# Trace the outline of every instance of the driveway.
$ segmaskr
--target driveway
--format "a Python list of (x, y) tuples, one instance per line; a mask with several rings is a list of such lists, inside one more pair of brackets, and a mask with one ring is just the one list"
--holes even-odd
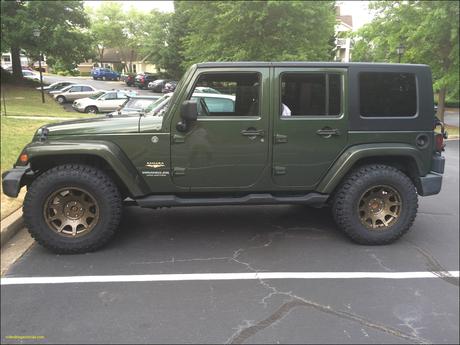
[(312, 209), (300, 206), (195, 207), (154, 210), (126, 207), (121, 228), (114, 241), (100, 251), (83, 255), (55, 255), (36, 245), (8, 270), (1, 287), (1, 333), (3, 342), (16, 343), (12, 336), (36, 336), (34, 343), (377, 343), (459, 343), (459, 192), (459, 141), (448, 141), (447, 146), (447, 163), (443, 189), (439, 195), (420, 199), (419, 212), (412, 230), (399, 242), (385, 246), (362, 246), (351, 243), (334, 225), (328, 209)]

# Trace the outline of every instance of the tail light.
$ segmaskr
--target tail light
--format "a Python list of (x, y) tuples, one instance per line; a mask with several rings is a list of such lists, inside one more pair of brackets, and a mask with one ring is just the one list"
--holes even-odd
[(444, 151), (445, 146), (444, 139), (444, 135), (441, 133), (439, 133), (435, 135), (435, 145), (436, 151), (440, 152)]

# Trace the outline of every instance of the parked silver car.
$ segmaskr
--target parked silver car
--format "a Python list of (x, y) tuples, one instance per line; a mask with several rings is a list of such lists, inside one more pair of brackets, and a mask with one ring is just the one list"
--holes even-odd
[(65, 88), (61, 90), (56, 93), (52, 92), (51, 93), (56, 101), (61, 104), (67, 102), (72, 101), (77, 99), (89, 97), (101, 91), (96, 89), (92, 86), (88, 85), (75, 84), (77, 85), (72, 85)]
[(129, 96), (136, 94), (130, 91), (113, 90), (115, 91), (101, 91), (92, 96), (85, 98), (79, 99), (73, 102), (72, 107), (76, 110), (80, 112), (84, 112), (94, 114), (114, 111), (123, 105), (127, 101)]

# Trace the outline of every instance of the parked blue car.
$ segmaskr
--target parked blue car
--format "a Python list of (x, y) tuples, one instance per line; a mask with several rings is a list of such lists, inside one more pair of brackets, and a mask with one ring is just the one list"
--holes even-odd
[(91, 76), (92, 76), (94, 80), (100, 79), (105, 80), (120, 80), (120, 75), (119, 73), (107, 68), (93, 68), (91, 72)]

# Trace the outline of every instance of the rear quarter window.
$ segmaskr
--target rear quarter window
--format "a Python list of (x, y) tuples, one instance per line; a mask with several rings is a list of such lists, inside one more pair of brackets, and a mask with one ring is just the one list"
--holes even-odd
[(392, 117), (415, 117), (417, 114), (417, 91), (415, 74), (409, 73), (385, 72), (361, 72), (359, 75), (359, 90), (360, 100), (359, 104), (361, 116), (367, 118)]

